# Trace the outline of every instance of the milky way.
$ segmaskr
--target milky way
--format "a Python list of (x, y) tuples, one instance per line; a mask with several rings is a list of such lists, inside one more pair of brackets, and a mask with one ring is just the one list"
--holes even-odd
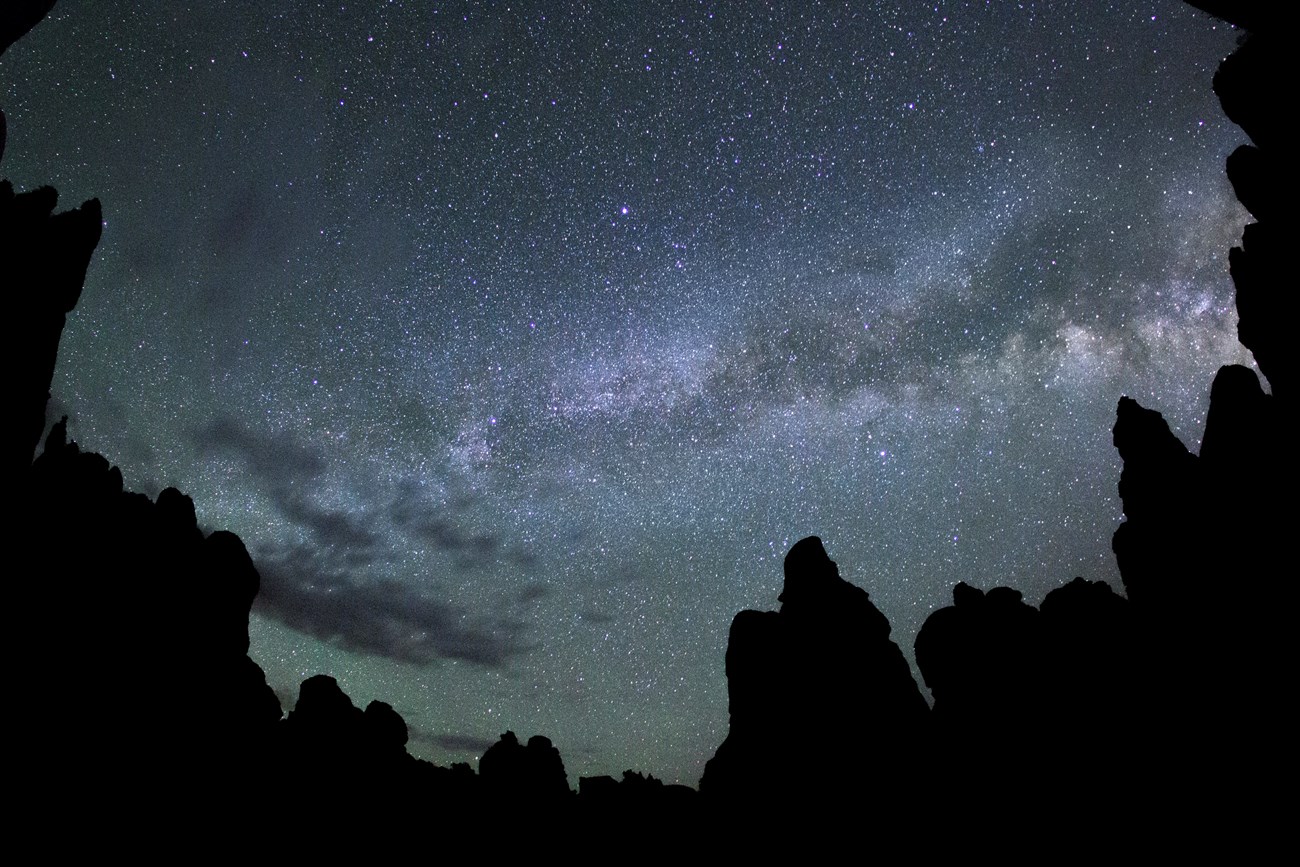
[[(1238, 34), (1186, 6), (1161, 3), (790, 3), (785, 11), (755, 3), (280, 4), (64, 3), (0, 61), (10, 136), (3, 171), (20, 190), (53, 183), (66, 207), (100, 196), (107, 227), (61, 347), (53, 413), (69, 413), (74, 438), (120, 464), (129, 486), (151, 493), (174, 484), (194, 497), (202, 525), (240, 533), (263, 574), (251, 651), (288, 708), (303, 677), (326, 671), (358, 702), (389, 700), (411, 725), (413, 751), (443, 764), (475, 758), (505, 730), (551, 736), (575, 777), (634, 768), (693, 785), (727, 729), (724, 651), (730, 618), (741, 608), (775, 608), (784, 551), (802, 535), (820, 534), (845, 577), (869, 590), (904, 650), (956, 581), (1021, 588), (1030, 602), (1078, 574), (1120, 587), (1108, 541), (1121, 516), (1110, 426), (1123, 393), (1163, 412), (1183, 441), (1196, 448), (1215, 368), (1249, 360), (1237, 344), (1226, 253), (1245, 221), (1223, 173), (1223, 158), (1245, 137), (1221, 115), (1210, 78)], [(820, 745), (784, 744), (801, 759)]]

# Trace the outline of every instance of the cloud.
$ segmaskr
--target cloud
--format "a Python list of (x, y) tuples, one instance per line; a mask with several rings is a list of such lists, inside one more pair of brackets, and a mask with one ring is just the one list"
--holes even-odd
[(395, 525), (409, 535), (432, 545), (437, 549), (455, 554), (467, 564), (488, 559), (497, 551), (501, 541), (492, 534), (470, 534), (463, 531), (445, 518), (429, 513), (407, 511), (403, 506), (397, 506), (389, 513)]
[(399, 581), (388, 579), (369, 581), (354, 580), (332, 567), (332, 559), (305, 546), (295, 546), (277, 554), (264, 552), (259, 564), (263, 582), (254, 606), (260, 613), (275, 618), (290, 627), (356, 652), (371, 654), (413, 664), (426, 664), (442, 658), (461, 660), (497, 669), (533, 647), (525, 639), (526, 626), (517, 619), (500, 616), (474, 615), (446, 601), (417, 592)]
[(521, 604), (528, 604), (539, 600), (549, 595), (550, 589), (545, 585), (538, 583), (531, 583), (520, 589), (513, 597)]
[[(412, 479), (399, 483), (386, 508), (374, 507), (364, 509), (361, 514), (321, 505), (316, 498), (325, 485), (326, 461), (319, 453), (302, 445), (289, 433), (270, 435), (256, 432), (227, 417), (218, 417), (193, 434), (200, 455), (230, 454), (241, 460), (270, 497), (281, 516), (309, 530), (319, 545), (349, 549), (356, 558), (381, 546), (383, 528), (389, 526), (408, 537), (454, 557), (457, 568), (471, 569), (494, 564), (502, 556), (523, 567), (535, 565), (527, 552), (507, 548), (501, 536), (492, 533), (467, 531), (448, 515), (457, 509), (433, 502), (421, 494), (421, 486)], [(356, 500), (367, 503), (381, 498), (376, 491), (354, 490)]]
[(311, 530), (321, 545), (338, 545), (355, 551), (375, 548), (379, 542), (378, 535), (365, 527), (363, 523), (344, 511), (321, 508), (302, 496), (276, 497), (276, 504), (285, 516)]
[(455, 513), (455, 509), (432, 502), (421, 494), (420, 485), (409, 480), (398, 485), (394, 496), (386, 510), (388, 520), (401, 533), (440, 552), (451, 555), (457, 568), (465, 570), (495, 566), (498, 560), (503, 558), (525, 569), (536, 567), (536, 557), (528, 551), (515, 547), (508, 547), (499, 534), (466, 531), (459, 523), (446, 515)]
[(273, 488), (281, 487), (302, 479), (313, 479), (325, 471), (325, 460), (317, 453), (301, 445), (289, 434), (260, 435), (228, 417), (218, 416), (207, 425), (194, 432), (194, 440), (201, 457), (224, 452), (233, 453), (245, 461), (251, 472)]
[(219, 416), (193, 435), (200, 456), (231, 453), (244, 462), (248, 469), (265, 488), (279, 512), (286, 518), (310, 530), (319, 544), (349, 549), (355, 554), (373, 549), (379, 544), (379, 536), (367, 526), (367, 521), (357, 519), (348, 512), (321, 506), (312, 500), (312, 488), (301, 483), (317, 480), (326, 470), (326, 460), (316, 452), (300, 444), (289, 434), (267, 435), (254, 432), (230, 418)]
[(494, 740), (467, 735), (444, 733), (438, 734), (426, 732), (416, 729), (412, 729), (409, 735), (410, 739), (426, 743), (440, 747), (451, 752), (472, 753), (479, 756), (496, 743)]
[[(536, 604), (548, 591), (538, 583), (499, 593), (496, 608), (486, 613), (470, 611), (415, 587), (391, 571), (403, 538), (440, 556), (440, 562), (459, 571), (491, 570), (505, 561), (529, 571), (535, 564), (532, 557), (495, 534), (466, 530), (455, 518), (463, 505), (434, 503), (415, 480), (402, 481), (389, 491), (372, 480), (350, 478), (331, 469), (323, 457), (288, 433), (271, 435), (254, 431), (231, 419), (219, 417), (193, 434), (200, 455), (227, 454), (242, 462), (280, 516), (308, 532), (297, 543), (271, 542), (258, 548), (257, 564), (263, 578), (256, 609), (292, 628), (349, 650), (422, 665), (441, 659), (458, 659), (497, 669), (530, 649), (519, 613)], [(363, 505), (354, 510), (340, 509), (320, 502), (333, 491)]]

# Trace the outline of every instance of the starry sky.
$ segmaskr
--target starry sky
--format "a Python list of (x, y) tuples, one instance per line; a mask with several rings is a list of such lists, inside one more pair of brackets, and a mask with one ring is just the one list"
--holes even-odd
[[(1239, 34), (1179, 2), (571, 2), (65, 2), (0, 60), (9, 139), (3, 170), (19, 190), (53, 183), (66, 206), (101, 197), (106, 229), (61, 346), (52, 403), (80, 444), (120, 464), (129, 487), (152, 494), (171, 484), (194, 496), (202, 527), (240, 533), (263, 575), (250, 649), (288, 710), (304, 677), (330, 672), (357, 704), (388, 700), (411, 726), (411, 751), (439, 763), (472, 762), (506, 729), (553, 738), (571, 777), (636, 769), (693, 785), (728, 729), (724, 656), (730, 618), (742, 608), (776, 608), (784, 550), (803, 535), (820, 534), (843, 576), (868, 590), (909, 657), (916, 630), (958, 582), (1020, 588), (1031, 603), (1076, 575), (1120, 585), (1108, 542), (1122, 515), (1110, 429), (1121, 394), (1160, 410), (1195, 450), (1215, 369), (1250, 358), (1237, 344), (1226, 253), (1246, 221), (1221, 168), (1244, 135), (1221, 115), (1210, 79)], [(821, 746), (783, 744), (793, 758)]]

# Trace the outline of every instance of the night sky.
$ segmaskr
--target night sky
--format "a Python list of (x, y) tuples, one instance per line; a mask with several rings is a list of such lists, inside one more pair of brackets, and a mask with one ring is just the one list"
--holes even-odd
[[(1121, 586), (1108, 543), (1121, 517), (1111, 425), (1123, 393), (1159, 411), (1195, 450), (1215, 369), (1250, 358), (1237, 344), (1226, 253), (1246, 220), (1223, 173), (1223, 158), (1246, 137), (1221, 115), (1210, 78), (1238, 34), (1181, 3), (446, 3), (64, 2), (0, 60), (9, 141), (2, 172), (20, 189), (56, 185), (64, 208), (98, 195), (107, 221), (80, 303), (64, 334), (51, 411), (70, 415), (72, 437), (120, 465), (129, 487), (152, 494), (171, 484), (193, 495), (202, 527), (238, 532), (264, 578), (252, 620), (252, 651), (288, 710), (304, 677), (329, 672), (358, 705), (385, 699), (407, 719), (413, 752), (440, 763), (472, 761), (505, 730), (552, 737), (571, 777), (635, 769), (694, 785), (728, 728), (724, 656), (730, 619), (742, 608), (776, 608), (784, 551), (803, 535), (820, 534), (843, 576), (869, 590), (910, 659), (915, 632), (958, 582), (1019, 587), (1032, 604), (1076, 574)], [(809, 760), (826, 744), (779, 744), (791, 760)]]

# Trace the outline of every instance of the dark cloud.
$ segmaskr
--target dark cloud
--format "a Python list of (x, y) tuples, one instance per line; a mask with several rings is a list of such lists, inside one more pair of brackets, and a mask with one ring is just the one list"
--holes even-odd
[(462, 752), (480, 755), (493, 745), (495, 740), (468, 735), (440, 733), (431, 733), (412, 728), (409, 735), (409, 739), (434, 745), (452, 752)]
[(320, 544), (332, 546), (336, 545), (353, 550), (364, 550), (373, 548), (379, 544), (379, 536), (365, 527), (361, 521), (342, 511), (322, 508), (313, 504), (303, 497), (279, 497), (276, 502), (282, 513), (287, 517), (311, 530)]
[(516, 565), (525, 570), (533, 570), (538, 566), (539, 560), (538, 556), (533, 552), (520, 547), (513, 547), (510, 552), (510, 558)]
[(261, 263), (281, 257), (289, 245), (287, 239), (293, 224), (286, 214), (277, 212), (274, 198), (252, 184), (247, 184), (241, 192), (225, 199), (207, 225), (209, 250), (231, 267), (254, 263)]
[(301, 445), (289, 434), (268, 435), (255, 432), (229, 417), (217, 416), (207, 425), (194, 432), (194, 440), (200, 457), (224, 452), (234, 454), (245, 462), (253, 474), (272, 487), (279, 487), (299, 480), (315, 478), (325, 470), (325, 461), (319, 454)]
[(524, 587), (515, 594), (515, 598), (520, 604), (527, 604), (539, 600), (549, 595), (550, 589), (545, 585), (538, 583), (532, 583)]
[(444, 518), (435, 515), (392, 512), (394, 524), (411, 536), (431, 544), (437, 549), (455, 554), (468, 563), (489, 558), (495, 554), (500, 543), (496, 536), (482, 533), (476, 534), (466, 533)]
[(301, 545), (278, 553), (265, 552), (259, 563), (263, 583), (256, 604), (257, 610), (294, 628), (352, 651), (376, 655), (413, 664), (426, 664), (439, 659), (457, 659), (496, 669), (531, 649), (523, 622), (509, 617), (475, 615), (449, 603), (417, 592), (395, 580), (360, 581), (349, 578), (334, 566), (332, 559)]
[(359, 552), (369, 551), (379, 545), (379, 535), (367, 526), (367, 521), (354, 517), (351, 513), (319, 505), (311, 500), (311, 489), (302, 487), (301, 482), (314, 480), (325, 471), (326, 463), (323, 457), (299, 443), (289, 434), (267, 435), (253, 431), (227, 417), (218, 417), (195, 433), (195, 442), (201, 456), (224, 452), (233, 454), (243, 461), (253, 475), (264, 484), (276, 507), (286, 518), (310, 530), (319, 544)]
[(473, 503), (463, 498), (445, 506), (432, 502), (421, 493), (421, 486), (412, 480), (398, 485), (394, 496), (387, 507), (387, 516), (395, 528), (411, 539), (433, 547), (437, 551), (451, 555), (456, 566), (463, 570), (490, 567), (503, 558), (525, 569), (535, 568), (537, 560), (533, 553), (515, 546), (507, 547), (500, 535), (490, 533), (466, 531), (454, 518), (456, 511)]

